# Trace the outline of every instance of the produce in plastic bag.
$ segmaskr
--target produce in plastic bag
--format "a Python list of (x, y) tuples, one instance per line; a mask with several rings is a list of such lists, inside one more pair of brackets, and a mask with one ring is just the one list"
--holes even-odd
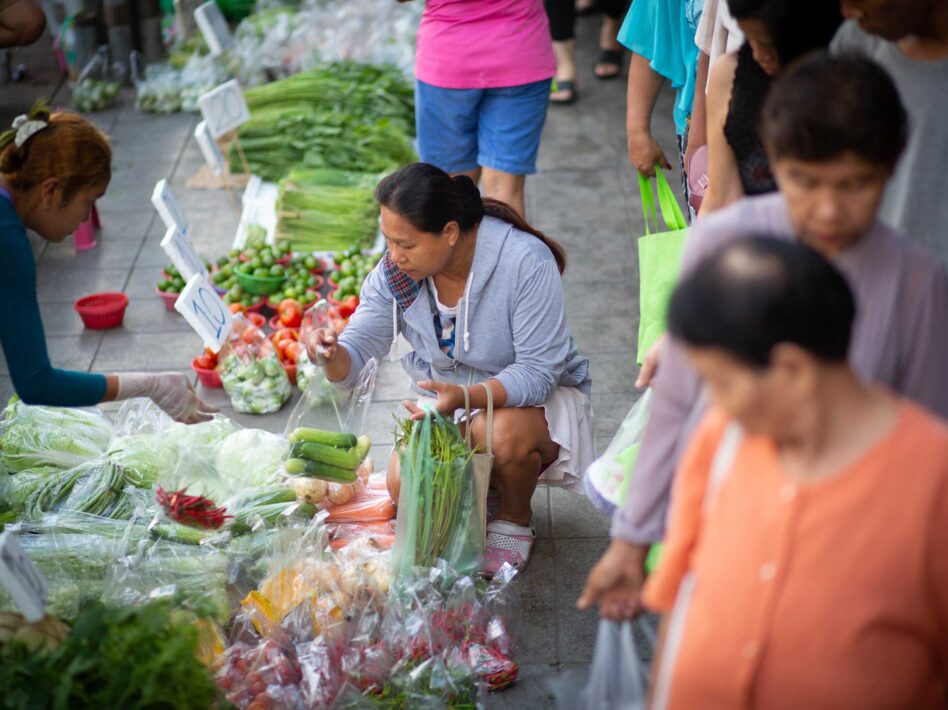
[(279, 639), (269, 638), (258, 644), (238, 643), (230, 647), (214, 664), (215, 677), (220, 687), (225, 691), (227, 701), (240, 709), (278, 708), (289, 710), (306, 708), (299, 686), (302, 675), (295, 647), (286, 637)]
[(25, 471), (51, 466), (66, 470), (101, 455), (108, 446), (113, 434), (113, 426), (99, 413), (76, 409), (25, 405), (15, 395), (6, 407), (0, 429), (0, 463), (10, 471)]
[(287, 442), (283, 437), (258, 429), (241, 429), (231, 434), (222, 442), (215, 460), (215, 467), (221, 476), (236, 488), (255, 487), (271, 485), (279, 482), (282, 463), (289, 449)]
[(398, 448), (401, 482), (398, 510), (398, 524), (392, 562), (395, 575), (411, 574), (415, 568), (427, 569), (435, 566), (439, 559), (445, 560), (450, 568), (461, 574), (474, 574), (479, 570), (483, 549), (483, 531), (475, 498), (474, 476), (471, 467), (472, 452), (455, 424), (443, 418), (436, 412), (432, 412), (421, 421), (404, 421)]
[[(300, 390), (306, 394), (311, 406), (329, 406), (340, 399), (340, 390), (328, 381), (322, 368), (310, 360), (306, 345), (315, 330), (321, 328), (332, 328), (338, 332), (342, 332), (338, 325), (344, 325), (324, 298), (305, 311), (300, 328), (299, 337), (300, 345), (296, 364), (297, 370), (297, 383)], [(309, 388), (312, 381), (313, 387)]]
[(347, 391), (334, 386), (339, 396), (327, 399), (312, 387), (308, 387), (303, 391), (302, 396), (289, 417), (285, 433), (290, 438), (296, 429), (305, 428), (358, 435), (365, 431), (370, 402), (374, 392), (378, 370), (378, 362), (372, 357), (364, 367), (354, 387)]
[[(289, 475), (323, 479), (330, 482), (342, 484), (354, 484), (358, 479), (358, 474), (371, 446), (371, 440), (365, 435), (357, 437), (350, 433), (338, 433), (305, 427), (301, 427), (292, 431), (288, 438), (292, 445), (289, 456), (284, 465), (286, 471)], [(349, 501), (332, 499), (335, 504)]]
[(640, 655), (636, 648), (633, 627), (637, 626), (650, 652), (655, 648), (655, 634), (650, 621), (643, 616), (633, 622), (616, 622), (602, 618), (599, 623), (594, 654), (587, 681), (584, 683), (579, 674), (571, 674), (555, 683), (556, 707), (560, 710), (645, 710), (648, 691), (649, 665)]
[(603, 454), (587, 470), (584, 484), (587, 495), (596, 507), (606, 513), (611, 514), (624, 503), (650, 412), (651, 389), (647, 389), (630, 410)]
[(110, 75), (108, 63), (108, 47), (100, 47), (92, 58), (79, 75), (78, 80), (71, 88), (73, 105), (79, 111), (85, 113), (105, 110), (115, 104), (120, 88), (120, 82), (116, 80)]
[(292, 394), (290, 382), (273, 346), (261, 331), (240, 315), (234, 318), (234, 330), (222, 349), (218, 368), (224, 387), (236, 412), (255, 414), (265, 414), (279, 411)]

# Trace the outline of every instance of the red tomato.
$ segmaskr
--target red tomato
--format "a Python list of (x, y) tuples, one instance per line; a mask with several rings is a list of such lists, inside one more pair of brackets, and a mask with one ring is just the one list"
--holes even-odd
[(255, 327), (251, 325), (244, 329), (240, 336), (242, 341), (247, 344), (251, 344), (255, 342), (259, 334), (259, 330)]
[(295, 363), (297, 361), (299, 353), (299, 343), (296, 341), (291, 341), (286, 344), (284, 348), (284, 353), (287, 361)]
[(201, 355), (196, 358), (194, 362), (195, 366), (201, 369), (205, 369), (210, 370), (215, 368), (217, 363), (215, 359), (213, 359), (207, 355)]
[[(288, 359), (287, 352), (288, 346), (294, 346), (299, 347), (296, 341), (290, 338), (286, 338), (278, 341), (277, 348), (282, 360), (283, 359)], [(293, 360), (295, 363), (295, 358)]]
[(232, 313), (236, 314), (239, 313), (243, 313), (247, 310), (242, 304), (238, 303), (232, 303), (229, 307)]
[(344, 318), (349, 318), (355, 311), (359, 304), (358, 296), (350, 296), (343, 301), (339, 307), (340, 316)]
[(296, 310), (302, 310), (302, 307), (299, 301), (295, 299), (285, 299), (280, 302), (278, 308), (278, 312), (282, 314), (283, 310), (289, 308), (293, 308)]
[(302, 322), (302, 310), (286, 309), (280, 313), (279, 319), (281, 324), (282, 325), (287, 328), (299, 328)]
[(288, 338), (294, 340), (298, 340), (298, 331), (288, 328), (282, 328), (276, 331), (275, 331), (272, 337), (273, 337), (277, 343), (281, 340)]

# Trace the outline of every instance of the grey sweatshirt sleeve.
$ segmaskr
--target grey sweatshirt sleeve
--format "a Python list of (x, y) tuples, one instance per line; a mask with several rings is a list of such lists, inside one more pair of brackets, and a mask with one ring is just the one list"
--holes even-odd
[[(570, 349), (570, 340), (567, 329), (561, 277), (554, 261), (550, 259), (536, 264), (523, 264), (521, 270), (529, 272), (514, 297), (515, 301), (510, 319), (515, 357), (514, 363), (506, 367), (494, 378), (502, 383), (507, 393), (507, 407), (537, 406), (545, 402), (555, 388), (566, 367)], [(499, 314), (505, 319), (507, 314)]]
[(362, 370), (370, 358), (381, 360), (389, 351), (397, 335), (397, 314), (393, 317), (393, 307), (394, 297), (386, 284), (380, 264), (367, 277), (361, 289), (359, 306), (337, 342), (348, 351), (351, 361), (351, 368), (346, 378), (335, 384), (348, 390), (355, 385)]

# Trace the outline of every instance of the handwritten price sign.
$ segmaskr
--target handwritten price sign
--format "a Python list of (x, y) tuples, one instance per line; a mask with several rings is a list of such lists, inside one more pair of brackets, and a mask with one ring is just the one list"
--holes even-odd
[(44, 577), (20, 548), (13, 534), (8, 531), (0, 534), (0, 581), (7, 590), (21, 611), (24, 618), (31, 623), (39, 621), (45, 616), (45, 607), (48, 596), (48, 585)]
[(233, 45), (233, 38), (227, 23), (216, 3), (212, 0), (199, 6), (194, 12), (194, 18), (205, 40), (211, 55), (216, 57), (228, 50)]
[(205, 265), (193, 250), (189, 241), (175, 226), (170, 226), (160, 245), (180, 272), (184, 279), (189, 279), (195, 275), (206, 276), (207, 272)]
[(197, 274), (191, 278), (175, 303), (175, 309), (181, 314), (204, 341), (205, 346), (216, 352), (220, 350), (232, 328), (232, 313), (217, 293), (205, 275)]
[(226, 169), (226, 165), (225, 158), (218, 144), (209, 131), (206, 121), (201, 121), (195, 129), (194, 136), (206, 162), (216, 176), (224, 173)]
[(166, 179), (161, 179), (156, 183), (151, 200), (166, 227), (176, 227), (183, 235), (188, 236), (189, 226), (186, 216), (175, 198)]
[(251, 118), (240, 84), (237, 80), (230, 80), (199, 97), (198, 105), (211, 135), (215, 140), (237, 128)]

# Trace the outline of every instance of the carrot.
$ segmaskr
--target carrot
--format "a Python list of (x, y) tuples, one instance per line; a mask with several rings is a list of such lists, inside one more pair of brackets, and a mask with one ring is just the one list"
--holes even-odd
[(385, 494), (372, 496), (346, 504), (332, 506), (326, 509), (329, 513), (326, 523), (361, 523), (390, 520), (395, 517), (396, 510), (394, 504), (389, 496)]

